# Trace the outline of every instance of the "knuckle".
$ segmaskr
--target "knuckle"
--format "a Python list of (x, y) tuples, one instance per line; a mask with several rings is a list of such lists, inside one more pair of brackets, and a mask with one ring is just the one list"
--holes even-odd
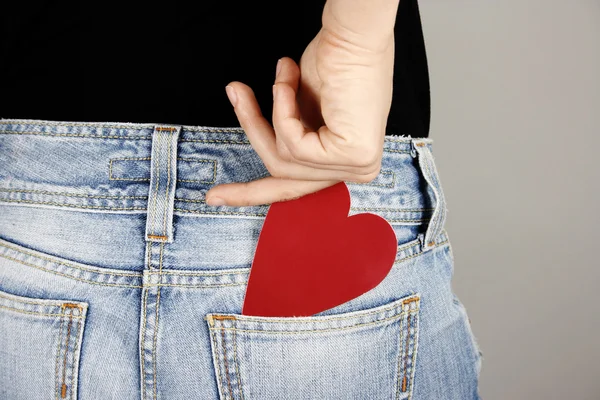
[(368, 149), (366, 150), (359, 151), (353, 159), (354, 161), (354, 166), (363, 168), (367, 168), (371, 167), (376, 164), (380, 161), (380, 157), (379, 152), (374, 150)]
[(372, 181), (380, 174), (381, 168), (381, 162), (377, 162), (374, 169), (372, 168), (368, 169), (366, 173), (357, 176), (356, 178), (358, 182), (363, 183), (368, 183)]
[(299, 158), (299, 151), (298, 147), (294, 146), (288, 146), (287, 148), (289, 157), (290, 157), (289, 161), (296, 160), (300, 159)]
[(271, 162), (267, 165), (266, 166), (271, 176), (279, 178), (283, 176), (284, 171), (283, 169), (283, 165), (279, 162), (273, 161), (275, 162)]
[(294, 158), (293, 157), (290, 151), (285, 145), (277, 143), (277, 150), (278, 156), (282, 159), (286, 161), (290, 161)]
[(383, 150), (383, 146), (380, 148), (373, 143), (365, 142), (364, 140), (359, 142), (355, 142), (347, 146), (344, 150), (345, 153), (349, 155), (349, 161), (351, 166), (367, 169), (373, 168), (381, 159)]

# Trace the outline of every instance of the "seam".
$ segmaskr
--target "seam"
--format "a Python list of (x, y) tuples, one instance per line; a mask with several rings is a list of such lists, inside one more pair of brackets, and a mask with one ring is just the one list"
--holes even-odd
[[(154, 127), (156, 124), (135, 123), (131, 125), (116, 125), (101, 123), (85, 123), (62, 122), (40, 120), (7, 119), (9, 120), (0, 120), (0, 125), (19, 125), (26, 124), (30, 125), (43, 126), (47, 125), (52, 126), (64, 126), (87, 127), (105, 128), (142, 130)], [(239, 127), (226, 128), (206, 127), (198, 127), (183, 125), (181, 126), (187, 131), (233, 133), (244, 134), (243, 128)]]
[(61, 321), (59, 329), (58, 342), (56, 354), (55, 365), (55, 400), (58, 400), (59, 386), (59, 379), (60, 381), (59, 374), (59, 362), (61, 350), (62, 336), (62, 329), (64, 321), (64, 315), (65, 309), (61, 307), (61, 314), (55, 314), (61, 317), (60, 320)]
[(48, 202), (33, 201), (25, 200), (20, 200), (0, 199), (0, 202), (22, 203), (27, 204), (34, 204), (53, 205), (65, 207), (77, 208), (90, 209), (96, 209), (113, 210), (117, 211), (119, 210), (123, 211), (130, 210), (135, 210), (146, 211), (147, 209), (146, 207), (140, 208), (142, 207), (128, 207), (118, 208), (99, 206), (74, 205), (64, 203)]
[[(153, 242), (149, 242), (146, 251), (146, 255), (148, 270), (149, 271), (152, 273), (151, 260), (151, 256), (153, 244)], [(142, 277), (142, 273), (138, 276)], [(159, 272), (160, 274), (160, 271)]]
[(444, 245), (444, 244), (448, 243), (448, 240), (447, 240), (437, 244), (433, 247), (426, 251), (418, 250), (417, 249), (418, 252), (417, 253), (412, 255), (395, 261), (393, 264), (396, 264), (412, 258), (414, 258), (421, 255), (426, 253), (429, 251), (437, 248)]
[[(256, 213), (234, 212), (223, 212), (203, 211), (191, 210), (176, 208), (173, 209), (176, 211), (180, 211), (186, 213), (197, 214), (204, 215), (202, 214), (211, 215), (229, 215), (244, 216), (248, 216), (265, 217), (267, 213)], [(429, 220), (429, 218), (421, 219), (385, 219), (389, 222), (425, 222)], [(404, 211), (402, 210), (396, 210), (399, 211)]]
[(238, 383), (238, 387), (240, 394), (240, 400), (244, 400), (244, 397), (241, 382), (239, 368), (238, 364), (237, 349), (237, 336), (236, 331), (233, 331), (233, 338), (234, 360), (234, 364), (236, 372), (236, 375)]
[(220, 360), (220, 355), (217, 346), (215, 337), (217, 333), (215, 333), (209, 329), (209, 335), (210, 335), (213, 346), (214, 359), (216, 366), (216, 373), (218, 388), (221, 395), (223, 392), (223, 387), (221, 379)]
[(51, 134), (43, 132), (27, 131), (19, 131), (1, 130), (0, 134), (27, 134), (43, 136), (71, 137), (79, 137), (105, 139), (113, 139), (136, 140), (151, 140), (151, 136), (126, 136), (106, 135), (102, 136), (100, 135), (78, 134)]
[[(153, 345), (153, 374), (154, 396), (154, 400), (156, 400), (157, 396), (157, 379), (156, 356), (156, 352), (157, 334), (159, 327), (159, 313), (160, 297), (161, 287), (159, 286), (157, 290), (156, 309), (155, 328), (154, 332)], [(162, 274), (163, 256), (164, 241), (160, 245), (159, 273)]]
[[(74, 345), (73, 358), (71, 366), (71, 399), (77, 396), (74, 389), (75, 374), (79, 372), (79, 368), (75, 369), (76, 355), (78, 351), (78, 347), (82, 345), (80, 337), (81, 326), (83, 323), (83, 319), (81, 318), (77, 320), (77, 331), (75, 339), (76, 341)], [(79, 360), (77, 358), (77, 363)], [(80, 311), (81, 313), (81, 308)]]
[(79, 278), (53, 270), (40, 267), (36, 265), (25, 262), (21, 260), (10, 257), (0, 253), (0, 257), (2, 257), (40, 270), (46, 272), (61, 276), (79, 281), (102, 286), (118, 287), (131, 288), (143, 288), (143, 286), (136, 285), (116, 284), (112, 284), (96, 282), (91, 280), (83, 279)]
[[(160, 286), (158, 286), (156, 293), (156, 310), (154, 313), (154, 333), (152, 339), (152, 383), (153, 399), (156, 400), (156, 338), (158, 334), (158, 318), (160, 295)], [(162, 268), (162, 264), (163, 248), (164, 242), (160, 244), (160, 255), (158, 267), (159, 272)], [(159, 277), (162, 278), (160, 274)]]
[[(267, 319), (253, 316), (245, 316), (251, 318), (251, 322), (282, 322), (286, 323), (309, 322), (319, 322), (336, 320), (353, 319), (359, 317), (366, 317), (374, 314), (378, 314), (396, 308), (402, 310), (401, 312), (395, 315), (401, 315), (403, 311), (404, 305), (406, 301), (412, 301), (411, 298), (416, 300), (420, 298), (418, 294), (413, 294), (403, 298), (395, 299), (394, 303), (404, 299), (402, 303), (389, 305), (381, 309), (369, 311), (358, 315), (344, 316), (335, 315), (325, 316), (316, 316), (320, 318), (317, 320), (310, 318), (306, 320), (307, 317), (298, 317), (293, 319), (290, 317), (281, 318), (275, 317), (271, 317)], [(221, 320), (226, 319), (241, 320), (242, 318), (232, 315), (223, 313), (210, 313), (214, 319)]]
[(367, 207), (352, 207), (349, 209), (354, 210), (361, 210), (382, 211), (395, 211), (414, 212), (431, 211), (435, 209), (433, 208), (421, 208), (409, 209), (387, 208), (379, 208), (375, 207), (371, 208)]
[(140, 343), (141, 367), (142, 392), (142, 399), (146, 400), (146, 378), (145, 365), (146, 361), (145, 350), (145, 341), (147, 326), (147, 304), (148, 290), (146, 290), (143, 297), (143, 314), (142, 337)]
[(169, 238), (166, 236), (159, 235), (155, 235), (147, 234), (148, 238), (157, 239), (165, 239), (165, 240)]
[(409, 352), (410, 340), (411, 336), (410, 332), (411, 324), (411, 316), (410, 313), (407, 317), (407, 326), (406, 343), (405, 350), (402, 357), (404, 362), (403, 371), (402, 388), (402, 392), (406, 392), (407, 388), (407, 371)]
[[(107, 128), (137, 130), (148, 129), (153, 127), (157, 124), (147, 123), (113, 124), (109, 123), (57, 121), (30, 119), (1, 119), (0, 125), (23, 125), (23, 124), (39, 126), (63, 126), (84, 127)], [(180, 125), (185, 131), (208, 132), (217, 132), (228, 133), (245, 134), (243, 127), (231, 127), (227, 128), (204, 126)], [(417, 138), (403, 137), (386, 137), (386, 141), (402, 143), (409, 143)], [(429, 143), (433, 142), (433, 138), (418, 138), (418, 140), (424, 142)]]
[(409, 389), (408, 400), (412, 399), (414, 384), (415, 375), (416, 367), (416, 360), (418, 348), (419, 329), (420, 319), (420, 315), (415, 315), (415, 321), (413, 331), (414, 329), (413, 342), (413, 349), (411, 367), (411, 373), (409, 385)]
[[(65, 314), (47, 313), (42, 313), (30, 311), (23, 310), (15, 308), (4, 306), (0, 306), (1, 309), (6, 309), (12, 311), (21, 313), (41, 316), (56, 317), (60, 317), (64, 315)], [(75, 316), (74, 318), (82, 318), (84, 317), (79, 317)]]
[[(416, 240), (411, 241), (411, 243), (400, 246), (397, 248), (397, 252), (400, 252), (405, 250), (406, 249), (419, 246), (419, 242), (418, 239)], [(400, 259), (395, 260), (395, 262), (401, 261), (400, 260)]]
[(119, 199), (147, 199), (147, 196), (120, 196), (98, 195), (78, 194), (74, 193), (60, 192), (55, 192), (43, 190), (37, 190), (15, 189), (6, 189), (0, 188), (0, 192), (14, 192), (37, 193), (44, 194), (65, 196), (72, 197), (96, 198)]
[[(102, 286), (132, 288), (144, 288), (144, 286), (137, 285), (115, 284), (102, 283), (76, 277), (32, 264), (26, 262), (0, 253), (0, 257), (5, 258), (30, 267), (46, 272), (61, 276), (78, 281)], [(163, 283), (155, 284), (149, 284), (148, 287), (155, 286), (185, 287), (190, 288), (217, 287), (234, 286), (244, 285), (248, 282), (239, 282), (241, 283), (229, 284), (192, 285), (168, 284)], [(417, 250), (418, 252), (412, 255), (395, 261), (393, 265), (418, 256), (427, 252)], [(244, 274), (249, 272), (247, 271), (238, 273), (232, 272), (215, 273), (207, 276), (212, 276), (234, 274)], [(165, 274), (194, 276), (196, 274), (190, 273), (172, 273), (170, 272)], [(448, 240), (436, 244), (437, 245), (429, 250), (432, 250), (448, 243)], [(49, 262), (56, 264), (69, 266), (68, 264), (49, 260)], [(105, 276), (119, 276), (116, 274), (104, 274), (97, 272), (93, 272)], [(25, 253), (21, 251), (5, 245), (0, 245), (1, 246), (8, 247), (19, 253)], [(31, 257), (39, 259), (46, 259), (43, 257), (34, 255), (30, 255)], [(125, 276), (141, 277), (142, 273), (135, 275), (122, 275)], [(82, 267), (70, 266), (72, 268), (82, 270)]]
[[(400, 381), (401, 361), (402, 353), (401, 349), (398, 349), (397, 363), (396, 386), (396, 400), (398, 400), (400, 395)], [(404, 335), (404, 319), (400, 317), (399, 322), (399, 347), (402, 347)]]
[(230, 375), (227, 357), (226, 346), (225, 334), (225, 330), (221, 330), (222, 339), (221, 340), (223, 352), (224, 365), (225, 369), (225, 375), (227, 379), (227, 381), (229, 392), (231, 399), (233, 399), (233, 391), (231, 386)]
[[(412, 152), (408, 150), (404, 150), (386, 149), (384, 148), (384, 152), (386, 151), (394, 153), (412, 154), (410, 153)], [(399, 142), (401, 141), (389, 140), (392, 142)], [(403, 142), (401, 143), (405, 143), (407, 142)]]
[[(19, 253), (27, 255), (34, 258), (43, 260), (47, 261), (51, 263), (62, 265), (83, 271), (99, 274), (107, 275), (112, 276), (135, 277), (140, 277), (144, 274), (140, 273), (120, 273), (116, 272), (114, 273), (106, 274), (102, 272), (92, 270), (88, 268), (78, 266), (65, 262), (63, 262), (39, 255), (34, 254), (5, 244), (0, 244), (0, 248), (3, 247), (7, 248)], [(0, 254), (0, 256), (9, 258), (10, 257), (3, 254)], [(15, 261), (20, 261), (19, 259)]]
[(171, 284), (160, 284), (162, 283), (154, 284), (147, 284), (147, 287), (157, 287), (162, 286), (167, 287), (171, 287), (194, 288), (211, 288), (222, 287), (239, 286), (246, 285), (247, 282), (242, 282), (240, 283), (225, 284), (203, 285)]
[[(67, 386), (65, 383), (66, 378), (67, 362), (68, 356), (70, 352), (69, 349), (69, 344), (71, 333), (71, 328), (73, 320), (72, 315), (73, 311), (70, 307), (69, 321), (67, 329), (66, 342), (63, 362), (62, 377), (61, 394), (61, 398), (66, 398)], [(68, 308), (63, 305), (63, 309)]]
[(378, 324), (391, 320), (397, 319), (402, 317), (407, 314), (417, 312), (421, 309), (416, 308), (409, 311), (405, 311), (390, 317), (379, 320), (366, 323), (360, 323), (345, 327), (330, 328), (319, 330), (286, 331), (273, 331), (263, 330), (241, 329), (233, 327), (213, 327), (208, 329), (221, 330), (234, 330), (240, 332), (252, 332), (268, 334), (297, 334), (330, 332), (351, 329)]
[(177, 182), (189, 182), (206, 183), (211, 184), (216, 182), (216, 178), (217, 166), (218, 165), (217, 160), (204, 159), (182, 158), (178, 158), (178, 160), (186, 161), (191, 162), (205, 163), (212, 162), (213, 164), (213, 178), (211, 181), (197, 180), (192, 180), (178, 179)]
[(390, 170), (386, 171), (380, 171), (380, 175), (389, 174), (387, 175), (391, 174), (392, 176), (392, 180), (390, 184), (378, 184), (369, 182), (361, 183), (351, 182), (347, 182), (348, 185), (362, 185), (380, 187), (384, 187), (393, 188), (395, 185), (395, 175), (394, 171), (388, 171)]
[[(10, 302), (20, 304), (28, 304), (39, 305), (47, 307), (61, 307), (61, 305), (59, 304), (50, 304), (39, 301), (33, 300), (24, 299), (24, 300), (19, 299), (15, 299), (11, 297), (4, 295), (1, 291), (0, 293), (0, 298), (4, 298), (8, 300)], [(60, 314), (55, 314), (58, 315), (62, 315)]]
[[(115, 284), (95, 282), (91, 280), (78, 278), (70, 275), (55, 271), (8, 256), (4, 254), (0, 254), (0, 257), (2, 257), (16, 262), (42, 271), (61, 276), (81, 282), (88, 283), (94, 285), (129, 288), (134, 288), (143, 289), (145, 286), (135, 285), (129, 285), (114, 283)], [(186, 287), (191, 289), (194, 288), (215, 287), (236, 286), (244, 285), (248, 282), (241, 282), (237, 283), (230, 283), (203, 285), (185, 285), (165, 283), (152, 284), (148, 284), (147, 287), (156, 286)], [(409, 259), (417, 257), (427, 252), (419, 251), (419, 252), (410, 256), (394, 261), (394, 265)], [(249, 272), (241, 272), (237, 273), (233, 272), (224, 272), (222, 273), (216, 273), (205, 276), (232, 275), (245, 274)], [(180, 273), (180, 274), (168, 272), (164, 275), (186, 275), (193, 276), (196, 274), (189, 273), (188, 274)], [(431, 251), (449, 242), (447, 240), (437, 244), (436, 246), (430, 249)], [(141, 277), (141, 273), (140, 275), (129, 275), (134, 276)], [(62, 264), (62, 263), (52, 261), (53, 263)], [(38, 259), (38, 256), (31, 256)], [(78, 267), (74, 267), (72, 268), (81, 269)], [(106, 275), (111, 276), (111, 274), (103, 274)], [(47, 314), (51, 316), (55, 314)], [(13, 250), (19, 252), (19, 250)], [(198, 275), (202, 275), (200, 272)]]
[[(85, 134), (60, 134), (43, 132), (29, 131), (0, 130), (0, 134), (34, 134), (48, 136), (72, 136), (96, 138), (100, 138), (135, 139), (141, 139), (150, 140), (152, 136), (127, 136), (105, 135), (105, 136)], [(156, 125), (151, 124), (139, 126), (115, 125), (96, 125), (74, 124), (63, 123), (59, 124), (54, 124), (47, 122), (35, 124), (25, 121), (29, 124), (39, 126), (43, 126), (47, 125), (60, 127), (65, 126), (72, 126), (91, 127), (109, 129), (123, 129), (140, 131), (146, 129), (151, 129)], [(242, 128), (233, 128), (229, 130), (225, 129), (217, 129), (210, 127), (194, 128), (190, 126), (181, 126), (184, 131), (207, 133), (215, 133), (238, 134), (242, 135), (246, 134)], [(402, 143), (410, 144), (412, 138), (406, 138), (406, 140), (402, 140), (386, 138), (385, 142)], [(429, 138), (419, 138), (419, 140), (428, 143), (433, 143), (433, 139)], [(202, 139), (186, 139), (182, 141), (191, 142), (202, 141)], [(0, 125), (12, 125), (16, 123), (7, 121), (5, 122), (0, 122)], [(410, 151), (401, 151), (395, 150), (395, 152), (403, 152), (410, 153)], [(243, 142), (250, 144), (248, 140)]]
[(115, 158), (109, 159), (109, 180), (132, 180), (136, 181), (145, 180), (149, 180), (149, 178), (114, 178), (113, 175), (112, 171), (113, 161), (135, 160), (139, 161), (146, 160), (151, 160), (151, 157), (123, 157), (119, 158)]
[[(25, 200), (0, 199), (0, 202), (32, 204), (53, 205), (64, 207), (87, 209), (97, 209), (119, 211), (128, 211), (132, 210), (147, 211), (148, 207), (120, 207), (100, 206), (78, 205), (63, 203)], [(203, 211), (183, 209), (174, 207), (174, 211), (194, 214), (247, 216), (266, 217), (266, 213), (235, 212), (217, 211)], [(387, 208), (383, 209), (371, 208), (363, 208), (351, 207), (350, 210), (361, 211), (369, 211), (410, 212), (417, 212), (433, 210), (434, 209), (399, 209)], [(414, 219), (385, 219), (389, 222), (426, 222), (432, 218)], [(205, 200), (201, 200), (178, 198), (174, 199), (179, 201), (205, 203)], [(126, 197), (116, 197), (116, 199), (123, 199), (132, 198), (147, 199), (149, 196), (136, 196)], [(93, 198), (95, 196), (86, 196)], [(99, 196), (98, 198), (103, 198)]]

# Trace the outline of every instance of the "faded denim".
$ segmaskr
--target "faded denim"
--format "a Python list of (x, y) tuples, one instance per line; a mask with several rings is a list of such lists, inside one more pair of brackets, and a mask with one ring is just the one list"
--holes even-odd
[(251, 262), (268, 205), (247, 207), (207, 206), (203, 194), (215, 184), (256, 180), (270, 174), (240, 128), (217, 128), (179, 125), (1, 119), (0, 124), (0, 398), (15, 400), (50, 399), (201, 399), (205, 400), (378, 399), (452, 400), (479, 399), (477, 388), (482, 359), (464, 307), (451, 290), (454, 261), (449, 238), (445, 228), (446, 202), (432, 152), (433, 139), (397, 135), (385, 137), (381, 172), (373, 182), (361, 184), (347, 182), (351, 195), (351, 215), (363, 212), (378, 214), (392, 223), (398, 242), (397, 258), (389, 274), (377, 287), (352, 300), (314, 316), (282, 318), (240, 315)]

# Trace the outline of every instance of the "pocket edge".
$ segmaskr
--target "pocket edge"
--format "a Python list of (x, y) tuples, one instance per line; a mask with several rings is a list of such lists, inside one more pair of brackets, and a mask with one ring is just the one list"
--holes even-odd
[[(295, 317), (270, 317), (245, 315), (237, 313), (207, 313), (204, 318), (207, 322), (209, 329), (240, 329), (265, 333), (298, 333), (316, 331), (327, 331), (354, 328), (366, 325), (380, 324), (399, 319), (407, 313), (412, 313), (419, 310), (421, 297), (421, 293), (415, 292), (377, 306), (364, 309), (328, 315), (319, 315)], [(299, 325), (297, 329), (293, 327)]]

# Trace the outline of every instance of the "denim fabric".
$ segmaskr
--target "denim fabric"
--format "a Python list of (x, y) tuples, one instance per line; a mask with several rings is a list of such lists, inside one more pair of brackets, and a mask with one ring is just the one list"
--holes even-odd
[(374, 181), (362, 184), (347, 182), (351, 196), (351, 215), (364, 212), (379, 214), (393, 225), (399, 247), (393, 269), (377, 287), (350, 301), (310, 317), (261, 317), (240, 315), (253, 254), (269, 205), (243, 207), (207, 206), (203, 194), (215, 184), (250, 181), (270, 174), (240, 128), (218, 128), (174, 125), (1, 119), (0, 124), (0, 399), (170, 399), (242, 400), (287, 399), (477, 399), (481, 356), (465, 310), (451, 289), (454, 261), (445, 222), (446, 202), (432, 152), (433, 139), (394, 135), (385, 138), (381, 172)]

